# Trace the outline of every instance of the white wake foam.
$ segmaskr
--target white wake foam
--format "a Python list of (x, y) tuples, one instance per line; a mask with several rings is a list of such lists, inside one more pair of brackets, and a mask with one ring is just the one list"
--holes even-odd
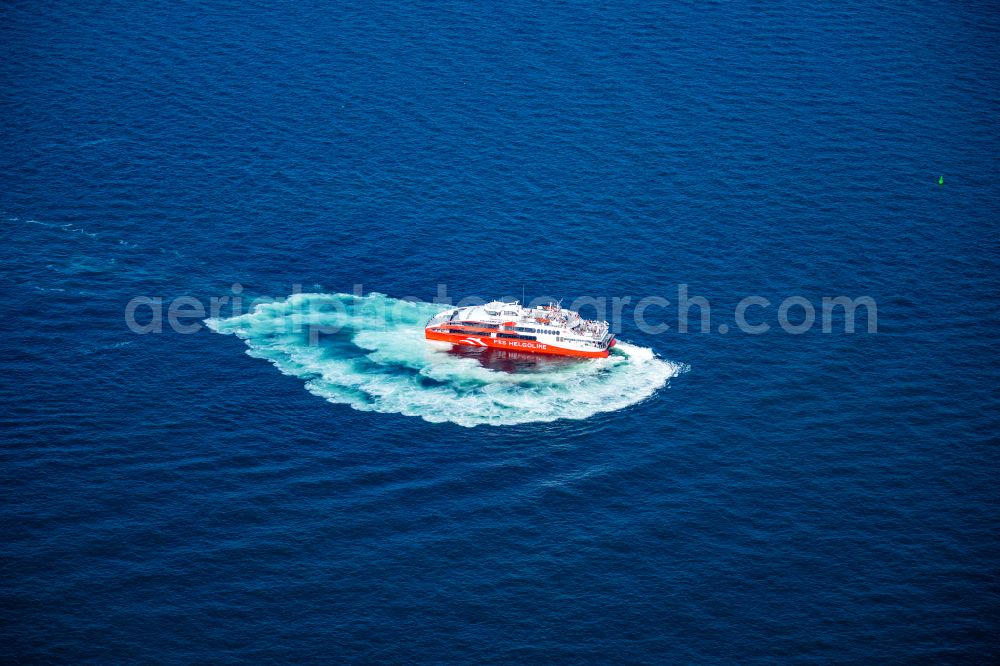
[(620, 341), (609, 358), (539, 365), (531, 372), (509, 372), (484, 366), (475, 358), (452, 353), (448, 344), (426, 343), (422, 330), (427, 319), (443, 308), (438, 305), (405, 301), (374, 293), (364, 296), (313, 293), (294, 295), (284, 300), (258, 305), (252, 312), (231, 318), (205, 320), (215, 332), (237, 335), (247, 343), (249, 355), (269, 360), (283, 373), (304, 379), (307, 390), (333, 403), (346, 404), (358, 410), (417, 416), (431, 422), (450, 422), (464, 426), (517, 424), (589, 417), (597, 413), (615, 411), (644, 400), (685, 369), (682, 365), (656, 357), (652, 350)]

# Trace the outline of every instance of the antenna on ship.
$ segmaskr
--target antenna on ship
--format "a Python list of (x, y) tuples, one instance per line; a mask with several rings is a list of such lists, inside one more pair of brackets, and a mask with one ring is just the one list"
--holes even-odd
[(525, 288), (522, 282), (522, 297), (520, 305), (524, 308), (525, 300)]

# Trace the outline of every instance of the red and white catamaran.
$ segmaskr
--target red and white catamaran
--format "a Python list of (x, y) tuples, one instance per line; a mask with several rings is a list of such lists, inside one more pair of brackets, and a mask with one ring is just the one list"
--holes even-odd
[(424, 327), (427, 340), (441, 341), (463, 346), (495, 348), (521, 352), (595, 358), (607, 357), (615, 342), (615, 334), (609, 333), (608, 322), (583, 320), (578, 313), (553, 304), (530, 308), (523, 307), (517, 301), (509, 302), (494, 301), (484, 305), (457, 308), (444, 311), (431, 318)]

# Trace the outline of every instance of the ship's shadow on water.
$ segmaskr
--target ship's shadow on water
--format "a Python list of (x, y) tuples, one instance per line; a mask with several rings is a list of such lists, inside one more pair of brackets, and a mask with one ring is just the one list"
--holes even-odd
[(459, 359), (472, 359), (478, 362), (483, 368), (497, 372), (513, 374), (536, 373), (543, 373), (561, 370), (571, 369), (592, 363), (592, 359), (588, 359), (548, 355), (543, 355), (489, 348), (481, 349), (456, 345), (446, 353)]

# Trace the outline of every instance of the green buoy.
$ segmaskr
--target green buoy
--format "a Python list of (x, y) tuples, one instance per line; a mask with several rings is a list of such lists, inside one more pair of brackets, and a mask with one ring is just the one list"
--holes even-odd
[(941, 186), (944, 184), (943, 174), (939, 178), (938, 185)]

